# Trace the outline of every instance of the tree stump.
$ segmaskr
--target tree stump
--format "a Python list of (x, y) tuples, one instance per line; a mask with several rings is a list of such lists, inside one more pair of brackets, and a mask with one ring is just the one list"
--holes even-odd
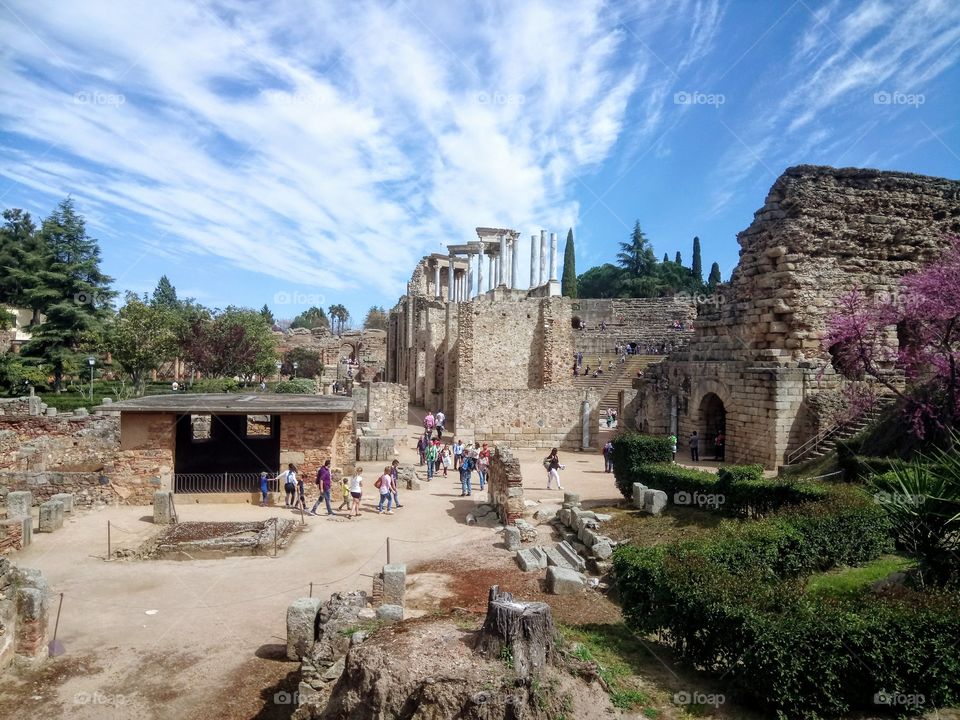
[(503, 592), (495, 585), (490, 588), (486, 618), (476, 644), (476, 649), (488, 657), (504, 659), (512, 664), (519, 677), (524, 678), (538, 675), (545, 666), (553, 660), (555, 647), (555, 630), (550, 606), (542, 602), (517, 602), (511, 593)]

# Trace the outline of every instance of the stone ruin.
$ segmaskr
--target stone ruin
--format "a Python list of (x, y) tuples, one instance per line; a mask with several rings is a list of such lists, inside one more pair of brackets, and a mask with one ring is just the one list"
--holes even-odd
[[(900, 277), (935, 259), (960, 231), (960, 181), (895, 172), (810, 166), (789, 167), (774, 184), (750, 226), (738, 235), (741, 257), (730, 281), (700, 303), (690, 344), (650, 370), (636, 385), (638, 390), (626, 413), (643, 432), (678, 435), (682, 454), (686, 448), (685, 440), (695, 429), (701, 437), (701, 458), (710, 458), (716, 433), (722, 429), (726, 435), (725, 460), (732, 463), (760, 463), (771, 469), (786, 463), (792, 453), (832, 422), (823, 408), (834, 405), (840, 381), (832, 369), (829, 352), (821, 346), (826, 323), (840, 296), (857, 287), (870, 297), (895, 291)], [(891, 332), (890, 344), (896, 346), (896, 334)]]
[(47, 657), (48, 624), (50, 605), (50, 594), (47, 582), (38, 570), (16, 567), (7, 559), (0, 556), (0, 674), (16, 662), (29, 662)]

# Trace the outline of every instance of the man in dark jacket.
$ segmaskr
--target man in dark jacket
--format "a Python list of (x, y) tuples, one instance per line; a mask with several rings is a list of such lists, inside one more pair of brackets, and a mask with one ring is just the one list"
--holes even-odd
[(328, 515), (335, 515), (330, 503), (331, 485), (331, 479), (330, 466), (331, 462), (328, 458), (317, 472), (316, 483), (320, 491), (320, 495), (310, 512), (311, 515), (317, 515), (316, 511), (322, 499), (325, 503)]

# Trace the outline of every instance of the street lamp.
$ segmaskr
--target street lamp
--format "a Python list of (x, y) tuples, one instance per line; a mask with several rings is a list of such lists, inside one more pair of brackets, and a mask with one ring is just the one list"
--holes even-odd
[(297, 372), (299, 365), (298, 361), (297, 363), (295, 360), (292, 364), (292, 367), (294, 372), (293, 375), (295, 379), (297, 376)]
[(87, 361), (90, 368), (90, 400), (92, 404), (94, 396), (93, 385), (93, 379), (95, 362), (95, 358), (92, 356), (88, 356)]

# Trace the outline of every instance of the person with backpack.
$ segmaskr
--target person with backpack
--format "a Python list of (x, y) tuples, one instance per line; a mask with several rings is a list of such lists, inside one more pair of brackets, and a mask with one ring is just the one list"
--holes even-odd
[(432, 480), (436, 464), (437, 456), (437, 448), (435, 444), (431, 442), (427, 446), (425, 453), (425, 455), (427, 466), (427, 481)]
[(320, 495), (310, 511), (310, 514), (316, 516), (316, 511), (321, 501), (325, 501), (327, 515), (336, 515), (332, 510), (330, 501), (331, 489), (330, 459), (327, 459), (317, 472), (316, 481)]
[(289, 463), (287, 472), (278, 474), (275, 480), (279, 481), (283, 478), (283, 483), (285, 494), (285, 508), (295, 507), (297, 484), (297, 476), (295, 464)]
[(547, 489), (551, 489), (551, 483), (556, 480), (557, 489), (563, 489), (560, 480), (559, 472), (564, 466), (560, 464), (558, 456), (558, 450), (555, 446), (551, 450), (549, 455), (543, 461), (544, 466), (547, 471)]
[(471, 480), (473, 466), (475, 461), (473, 457), (468, 457), (463, 460), (460, 467), (461, 490), (461, 497), (472, 495)]
[(377, 512), (382, 515), (383, 511), (384, 500), (387, 507), (386, 514), (393, 514), (391, 507), (392, 497), (392, 492), (391, 488), (392, 484), (391, 467), (386, 466), (383, 473), (375, 482), (375, 486), (379, 491), (379, 499)]

